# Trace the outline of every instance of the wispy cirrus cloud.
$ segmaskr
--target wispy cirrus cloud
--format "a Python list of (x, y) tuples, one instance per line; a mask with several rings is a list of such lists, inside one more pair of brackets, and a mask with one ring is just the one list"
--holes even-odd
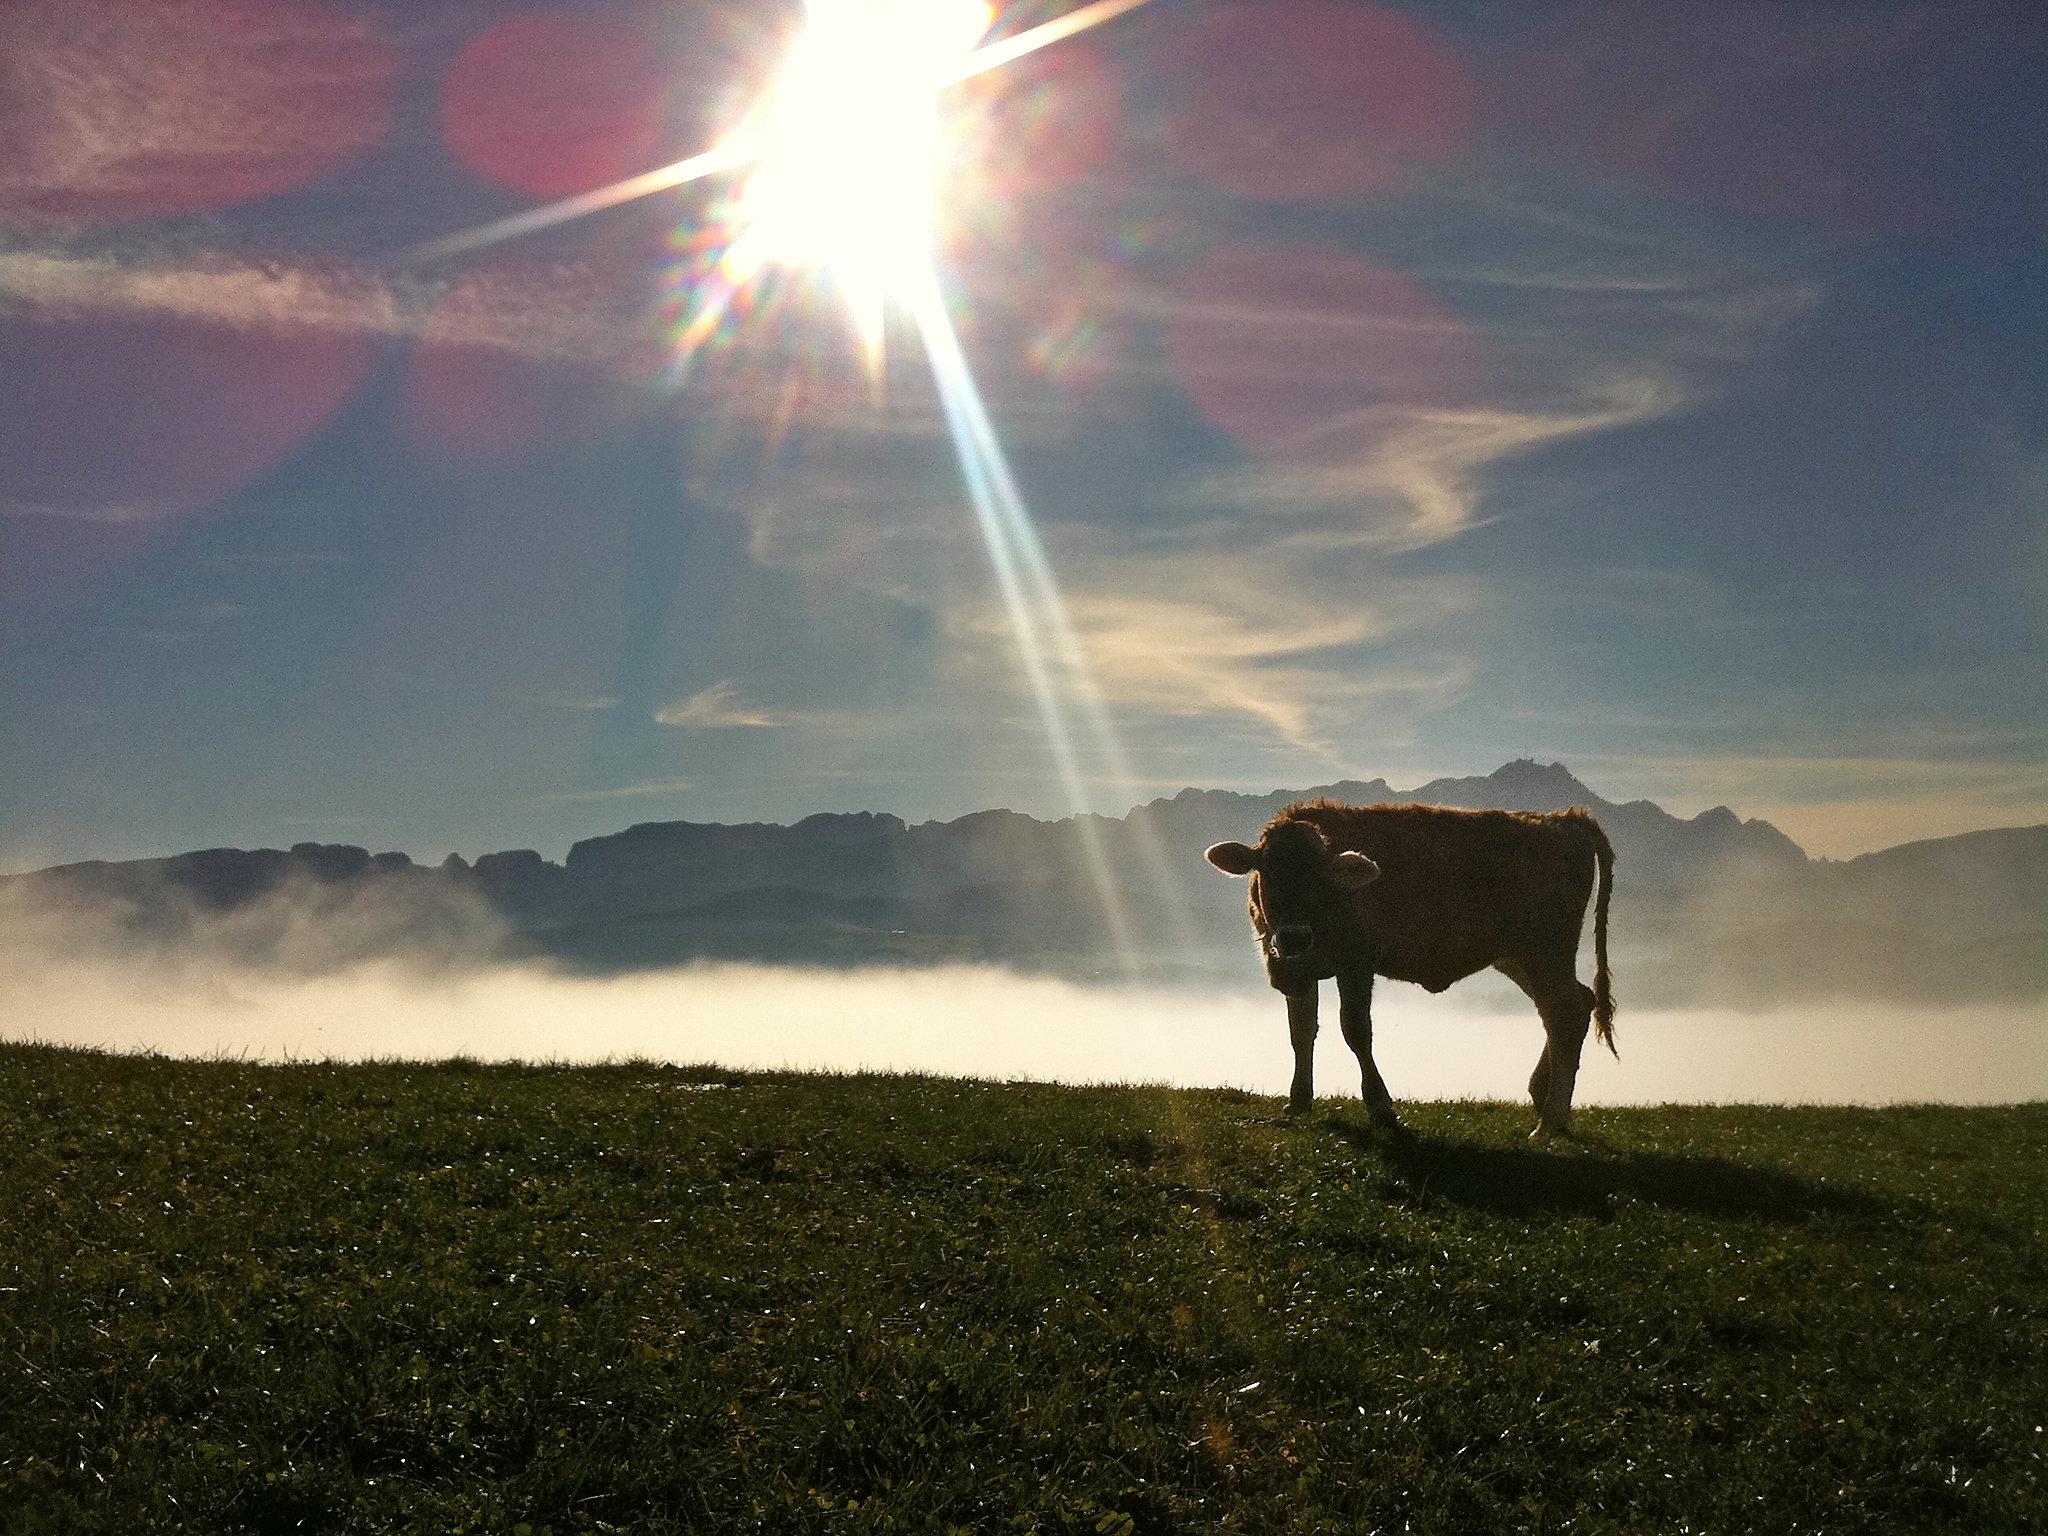
[(608, 711), (617, 707), (621, 701), (620, 696), (608, 694), (539, 693), (508, 695), (536, 707), (580, 713)]
[(791, 724), (796, 717), (792, 712), (765, 709), (747, 704), (741, 699), (737, 683), (732, 680), (724, 680), (656, 710), (654, 717), (657, 723), (668, 727), (707, 730), (780, 728)]
[(1168, 282), (1139, 300), (1145, 313), (1184, 341), (1171, 352), (1178, 380), (1215, 423), (1233, 431), (1246, 451), (1187, 489), (1205, 511), (1271, 520), (1282, 537), (1312, 528), (1318, 558), (1340, 545), (1393, 554), (1454, 539), (1501, 514), (1487, 502), (1496, 470), (1523, 456), (1680, 413), (1717, 397), (1731, 370), (1749, 364), (1825, 296), (1808, 254), (1795, 242), (1742, 239), (1699, 218), (1629, 200), (1552, 187), (1542, 193), (1480, 174), (1441, 183), (1390, 209), (1374, 232), (1374, 262), (1351, 251), (1282, 246), (1233, 257), (1224, 294)]
[(16, 519), (33, 522), (71, 522), (113, 527), (148, 524), (160, 514), (145, 506), (130, 504), (113, 504), (70, 507), (30, 502), (0, 500), (0, 519)]
[(562, 687), (544, 682), (526, 682), (467, 688), (452, 682), (401, 670), (391, 675), (392, 682), (409, 691), (448, 698), (472, 698), (525, 709), (552, 713), (589, 714), (614, 710), (622, 701), (619, 695), (581, 689), (571, 684)]
[(666, 797), (690, 792), (697, 787), (693, 781), (682, 779), (640, 781), (623, 785), (557, 791), (528, 798), (537, 803), (595, 803), (622, 800)]
[(1483, 507), (1487, 472), (1509, 460), (1565, 441), (1668, 414), (1687, 400), (1685, 388), (1670, 375), (1646, 371), (1588, 381), (1583, 397), (1525, 409), (1503, 404), (1456, 408), (1380, 408), (1323, 424), (1293, 457), (1251, 461), (1209, 474), (1190, 491), (1197, 505), (1277, 522), (1276, 532), (1324, 554), (1337, 547), (1400, 553), (1457, 538), (1488, 519)]
[(0, 207), (58, 220), (134, 219), (217, 209), (314, 182), (378, 144), (388, 127), (399, 52), (373, 18), (340, 7), (267, 3), (263, 0), (193, 0), (172, 6), (125, 0), (77, 0), (61, 7), (16, 7), (7, 18), (5, 54), (0, 54), (0, 125), (10, 149), (0, 164)]
[(1363, 705), (1400, 700), (1412, 706), (1439, 707), (1457, 698), (1471, 682), (1474, 664), (1463, 656), (1444, 655), (1430, 665), (1385, 663), (1359, 654), (1382, 631), (1383, 617), (1373, 612), (1299, 614), (1288, 609), (1259, 616), (1199, 603), (1088, 594), (1073, 604), (1074, 623), (1092, 667), (1094, 682), (1108, 702), (1130, 716), (1237, 719), (1262, 727), (1283, 745), (1330, 761), (1335, 738), (1352, 725)]
[(531, 357), (595, 362), (619, 357), (628, 342), (616, 324), (617, 301), (597, 292), (589, 274), (567, 264), (507, 264), (466, 275), (453, 285), (417, 280), (310, 253), (273, 255), (259, 261), (228, 251), (194, 254), (158, 249), (140, 238), (116, 255), (59, 248), (0, 248), (0, 299), (24, 316), (47, 320), (132, 316), (250, 329), (307, 330), (379, 336), (420, 336), (430, 329), (448, 344), (492, 348)]

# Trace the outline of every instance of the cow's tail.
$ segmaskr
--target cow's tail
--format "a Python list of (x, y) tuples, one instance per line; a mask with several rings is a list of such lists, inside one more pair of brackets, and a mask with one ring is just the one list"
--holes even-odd
[(1613, 996), (1607, 950), (1608, 913), (1613, 882), (1614, 851), (1608, 839), (1596, 820), (1588, 816), (1586, 823), (1594, 835), (1598, 874), (1594, 929), (1596, 969), (1593, 990), (1594, 994), (1593, 1020), (1598, 1038), (1618, 1060), (1618, 1053), (1613, 1032), (1613, 1023), (1616, 1007)]

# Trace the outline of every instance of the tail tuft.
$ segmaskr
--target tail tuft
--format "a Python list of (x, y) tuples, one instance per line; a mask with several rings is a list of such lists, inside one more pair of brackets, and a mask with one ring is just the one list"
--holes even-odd
[(1588, 817), (1588, 824), (1595, 834), (1598, 877), (1595, 916), (1595, 947), (1596, 971), (1593, 990), (1595, 999), (1593, 1020), (1598, 1038), (1618, 1060), (1613, 1028), (1616, 1006), (1613, 996), (1607, 949), (1608, 914), (1613, 882), (1614, 853), (1611, 844), (1597, 822)]

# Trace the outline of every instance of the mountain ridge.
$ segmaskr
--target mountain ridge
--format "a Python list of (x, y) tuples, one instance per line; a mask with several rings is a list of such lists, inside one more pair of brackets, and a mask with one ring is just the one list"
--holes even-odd
[[(1152, 972), (1236, 974), (1244, 969), (1243, 887), (1213, 874), (1199, 857), (1209, 842), (1251, 838), (1283, 805), (1315, 796), (1541, 812), (1583, 805), (1599, 817), (1616, 849), (1615, 944), (1652, 957), (1670, 997), (1727, 996), (1753, 1001), (1826, 989), (1945, 1000), (2047, 990), (2048, 936), (2048, 826), (1995, 829), (1911, 842), (1844, 861), (1815, 860), (1773, 824), (1718, 806), (1681, 818), (1645, 798), (1617, 803), (1597, 794), (1562, 765), (1520, 758), (1486, 775), (1438, 777), (1403, 794), (1379, 778), (1257, 793), (1194, 786), (1135, 806), (1122, 817), (1087, 815), (1047, 821), (1001, 808), (912, 824), (888, 812), (816, 813), (793, 823), (644, 822), (575, 842), (559, 863), (516, 848), (430, 866), (348, 845), (296, 844), (289, 850), (206, 849), (154, 860), (86, 861), (0, 879), (0, 890), (114, 915), (120, 931), (170, 947), (199, 941), (232, 916), (239, 958), (348, 914), (349, 956), (423, 935), (470, 940), (478, 928), (463, 904), (480, 904), (518, 952), (593, 971), (642, 969), (709, 957), (834, 964), (960, 959), (1108, 974), (1133, 959)], [(309, 904), (318, 921), (257, 924), (239, 918), (287, 898)], [(1122, 957), (1112, 955), (1111, 931), (1127, 936)]]

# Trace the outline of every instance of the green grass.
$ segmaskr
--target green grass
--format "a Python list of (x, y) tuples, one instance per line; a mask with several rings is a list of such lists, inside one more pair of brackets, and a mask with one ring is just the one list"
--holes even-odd
[(718, 1074), (634, 1064), (600, 1068), (194, 1063), (0, 1046), (0, 1527), (23, 1531), (1350, 1531), (2015, 1531), (2048, 1527), (2048, 1108), (1582, 1110), (1583, 1145), (1532, 1148), (1523, 1106), (1407, 1104), (1411, 1142), (1374, 1140), (1354, 1100), (1284, 1123), (1274, 1101), (1236, 1093), (981, 1084), (918, 1078)]

